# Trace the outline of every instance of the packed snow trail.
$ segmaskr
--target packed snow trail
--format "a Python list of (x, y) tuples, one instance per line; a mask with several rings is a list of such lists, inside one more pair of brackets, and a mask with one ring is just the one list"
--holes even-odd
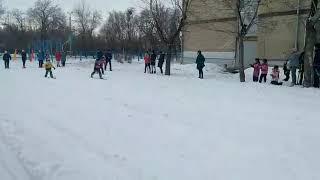
[(318, 168), (320, 145), (319, 119), (320, 95), (319, 89), (290, 88), (285, 86), (278, 87), (267, 84), (247, 83), (240, 84), (236, 75), (222, 74), (217, 66), (207, 65), (204, 80), (198, 80), (195, 65), (173, 65), (174, 74), (170, 77), (143, 73), (143, 65), (136, 62), (132, 64), (114, 64), (114, 72), (106, 72), (106, 81), (89, 78), (94, 62), (73, 62), (65, 68), (58, 68), (54, 73), (57, 79), (44, 78), (44, 70), (36, 68), (36, 63), (27, 65), (27, 69), (22, 69), (20, 62), (14, 62), (11, 70), (4, 70), (1, 63), (0, 70), (1, 91), (0, 96), (0, 153), (5, 155), (0, 157), (0, 179), (11, 180), (15, 179), (58, 180), (106, 180), (199, 180), (232, 180), (283, 180), (320, 179)]

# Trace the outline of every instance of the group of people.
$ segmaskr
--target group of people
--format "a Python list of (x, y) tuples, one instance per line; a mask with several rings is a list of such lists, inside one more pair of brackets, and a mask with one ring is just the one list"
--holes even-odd
[(100, 50), (98, 50), (96, 56), (96, 60), (94, 65), (94, 69), (92, 73), (91, 74), (91, 79), (97, 73), (99, 74), (99, 78), (102, 79), (103, 79), (102, 75), (106, 74), (104, 73), (107, 69), (108, 63), (109, 65), (109, 70), (112, 71), (112, 65), (111, 61), (113, 57), (111, 51), (112, 50), (108, 50), (104, 53)]
[[(39, 51), (36, 56), (39, 63), (39, 68), (44, 68), (46, 71), (45, 76), (46, 78), (49, 74), (51, 78), (54, 78), (53, 74), (52, 69), (56, 69), (55, 68), (50, 59), (50, 57), (49, 52), (45, 53), (44, 51)], [(65, 66), (67, 57), (66, 52), (64, 52), (56, 51), (55, 55), (55, 59), (57, 64), (57, 67)], [(7, 52), (9, 51), (5, 51), (3, 55), (3, 60), (5, 65), (5, 69), (9, 69), (10, 67), (10, 60), (12, 60), (11, 54)], [(27, 53), (25, 50), (21, 50), (21, 52), (22, 68), (26, 68), (27, 57)], [(31, 57), (30, 60), (32, 59)]]
[[(259, 58), (256, 58), (255, 61), (255, 63), (250, 66), (253, 67), (254, 71), (253, 72), (253, 82), (257, 82), (261, 83), (264, 82), (262, 81), (267, 82), (267, 76), (269, 71), (269, 67), (267, 59), (263, 59), (262, 61), (264, 61), (261, 63)], [(279, 81), (280, 72), (279, 70), (279, 66), (274, 66), (273, 70), (271, 75), (272, 79), (271, 83), (274, 84), (281, 85), (281, 83)]]
[[(302, 85), (303, 81), (304, 69), (304, 63), (305, 53), (294, 50), (288, 57), (287, 61), (284, 63), (283, 68), (285, 79), (282, 80), (285, 81), (289, 81), (290, 77), (292, 81), (291, 82), (290, 87), (297, 85)], [(263, 80), (265, 83), (267, 78), (268, 72), (268, 67), (269, 69), (268, 63), (266, 59), (263, 59), (263, 63), (260, 63), (260, 59), (256, 58), (255, 63), (250, 66), (254, 68), (253, 75), (253, 81), (256, 82), (260, 82), (260, 84)], [(320, 44), (316, 44), (315, 47), (315, 54), (314, 58), (313, 67), (314, 87), (315, 87), (319, 88), (320, 80)], [(270, 75), (272, 79), (270, 84), (278, 85), (282, 85), (283, 83), (284, 82), (279, 82), (280, 78), (280, 71), (279, 66), (274, 66)], [(297, 79), (297, 70), (298, 72), (299, 77)]]
[[(250, 66), (254, 69), (253, 74), (253, 82), (257, 82), (261, 83), (264, 82), (266, 83), (267, 82), (267, 78), (269, 71), (269, 67), (267, 59), (263, 59), (261, 64), (259, 57), (258, 59), (257, 57), (255, 60), (255, 63)], [(283, 82), (280, 82), (280, 70), (278, 65), (275, 65), (272, 69), (270, 76), (271, 76), (271, 84), (276, 85), (283, 85)], [(288, 81), (290, 77), (290, 71), (287, 66), (287, 63), (285, 63), (283, 68), (284, 70), (284, 74), (286, 75), (286, 79), (285, 77), (284, 81)], [(294, 86), (296, 83), (293, 84), (293, 82), (296, 82), (296, 69), (290, 66), (290, 69), (292, 69), (292, 82), (291, 86)], [(296, 59), (290, 59), (292, 60), (288, 61), (292, 63), (291, 61)], [(299, 56), (298, 59), (299, 61)], [(288, 72), (289, 70), (289, 74)]]
[[(154, 50), (153, 50), (151, 54), (147, 51), (144, 57), (145, 66), (144, 73), (156, 74), (156, 61), (158, 56)], [(165, 59), (165, 53), (160, 51), (158, 61), (158, 66), (160, 70), (161, 74), (163, 74), (163, 66)]]
[[(57, 65), (57, 67), (65, 67), (67, 58), (67, 53), (65, 51), (59, 52), (61, 51), (56, 51), (55, 54), (55, 58)], [(50, 60), (50, 56), (49, 52), (39, 51), (37, 54), (37, 59), (39, 64), (39, 68), (42, 68), (44, 63), (44, 61)]]

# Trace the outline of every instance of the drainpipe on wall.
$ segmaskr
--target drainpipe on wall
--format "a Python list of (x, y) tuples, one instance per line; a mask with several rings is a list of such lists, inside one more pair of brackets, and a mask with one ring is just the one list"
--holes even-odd
[(297, 14), (297, 23), (296, 30), (295, 45), (295, 50), (299, 50), (299, 21), (300, 17), (299, 19), (300, 13), (300, 0), (298, 0), (297, 12), (296, 16)]

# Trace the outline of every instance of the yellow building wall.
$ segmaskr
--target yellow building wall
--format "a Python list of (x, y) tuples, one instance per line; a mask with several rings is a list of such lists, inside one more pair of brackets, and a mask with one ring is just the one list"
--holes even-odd
[[(193, 0), (191, 4), (189, 13), (188, 14), (188, 24), (185, 29), (184, 34), (184, 51), (196, 51), (200, 50), (208, 52), (230, 52), (234, 51), (235, 47), (235, 33), (236, 23), (229, 18), (235, 17), (233, 12), (223, 0), (211, 1), (213, 0)], [(216, 22), (221, 20), (222, 18), (224, 22)]]

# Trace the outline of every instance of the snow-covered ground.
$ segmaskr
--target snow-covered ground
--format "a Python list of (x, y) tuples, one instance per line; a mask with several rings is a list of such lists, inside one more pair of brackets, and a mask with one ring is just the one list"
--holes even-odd
[[(74, 61), (65, 68), (55, 70), (56, 80), (44, 78), (44, 70), (36, 68), (36, 63), (28, 64), (28, 69), (22, 69), (20, 62), (14, 62), (11, 70), (4, 70), (1, 63), (0, 71), (0, 180), (7, 180), (312, 180), (320, 179), (319, 163), (320, 141), (320, 93), (319, 89), (290, 88), (286, 86), (278, 87), (267, 84), (247, 83), (239, 83), (237, 75), (223, 74), (218, 66), (208, 65), (205, 74), (205, 80), (198, 80), (195, 65), (176, 65), (172, 68), (174, 76), (168, 77), (143, 73), (143, 64), (114, 64), (114, 72), (107, 72), (106, 80), (91, 79), (92, 63)], [(248, 81), (252, 75), (247, 73)]]

